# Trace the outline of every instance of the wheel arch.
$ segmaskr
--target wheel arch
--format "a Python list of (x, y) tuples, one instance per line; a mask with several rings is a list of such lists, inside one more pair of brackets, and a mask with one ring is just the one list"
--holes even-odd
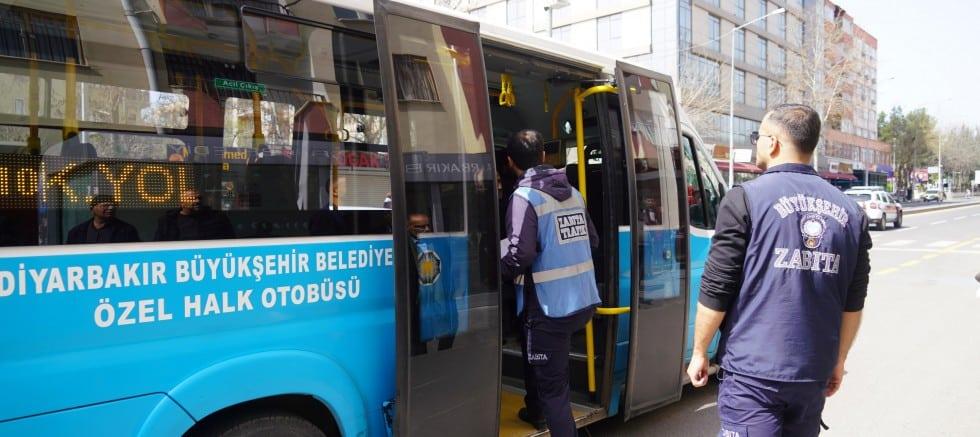
[(193, 430), (199, 425), (231, 412), (240, 413), (249, 409), (267, 407), (270, 401), (280, 401), (291, 409), (287, 410), (303, 417), (311, 411), (328, 412), (331, 421), (343, 435), (365, 435), (368, 431), (366, 406), (362, 395), (348, 373), (333, 360), (318, 354), (302, 351), (270, 351), (233, 358), (204, 368), (185, 379), (167, 393), (177, 409), (162, 401), (151, 414), (139, 433), (140, 436), (174, 435), (172, 422), (168, 419), (179, 413), (192, 418), (196, 423), (185, 431)]

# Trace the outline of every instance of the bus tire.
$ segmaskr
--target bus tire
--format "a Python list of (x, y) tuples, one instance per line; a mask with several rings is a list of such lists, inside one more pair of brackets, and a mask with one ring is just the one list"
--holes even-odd
[(217, 437), (262, 437), (266, 436), (313, 437), (326, 437), (323, 431), (311, 422), (299, 416), (288, 413), (274, 412), (267, 412), (228, 418), (231, 419), (212, 428), (207, 434)]

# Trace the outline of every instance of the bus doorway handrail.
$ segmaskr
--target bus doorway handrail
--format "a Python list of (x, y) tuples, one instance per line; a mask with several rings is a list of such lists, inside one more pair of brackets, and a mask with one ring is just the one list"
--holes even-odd
[[(584, 148), (584, 128), (583, 103), (586, 98), (599, 93), (618, 93), (618, 89), (615, 85), (604, 84), (594, 86), (584, 90), (577, 88), (574, 92), (574, 105), (576, 128), (576, 144), (578, 164), (577, 168), (578, 174), (578, 189), (584, 201), (587, 202), (586, 163)], [(594, 328), (591, 319), (586, 325), (586, 344), (588, 387), (590, 393), (596, 393), (595, 371)], [(629, 312), (629, 307), (623, 308), (596, 308), (596, 315), (615, 315)]]

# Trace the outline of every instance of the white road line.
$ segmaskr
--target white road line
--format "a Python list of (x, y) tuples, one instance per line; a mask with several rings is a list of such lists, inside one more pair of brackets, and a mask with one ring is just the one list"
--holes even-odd
[(962, 220), (967, 218), (967, 216), (960, 216), (962, 217), (957, 217), (953, 219), (955, 221)]
[(892, 231), (893, 233), (896, 232), (903, 232), (918, 229), (918, 227), (917, 226), (913, 226), (911, 227), (905, 227)]
[(980, 250), (954, 250), (950, 251), (941, 249), (909, 248), (875, 247), (870, 250), (875, 251), (899, 252), (943, 254), (944, 255), (948, 254), (971, 255), (980, 255)]
[(941, 240), (928, 244), (927, 247), (938, 248), (942, 248), (951, 246), (957, 243), (957, 241), (943, 240)]
[(892, 247), (905, 246), (916, 242), (916, 240), (897, 240), (889, 242), (885, 243), (882, 243), (881, 246), (887, 246)]
[(971, 215), (974, 217), (980, 217), (980, 213), (978, 213), (976, 214)]
[(974, 249), (980, 249), (980, 244), (978, 244), (971, 247)]
[(929, 224), (933, 225), (937, 225), (947, 223), (948, 220), (942, 220), (935, 222)]

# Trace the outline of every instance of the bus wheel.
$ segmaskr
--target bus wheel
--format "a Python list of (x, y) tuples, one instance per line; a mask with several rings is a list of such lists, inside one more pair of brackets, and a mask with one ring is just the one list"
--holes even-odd
[(210, 435), (221, 437), (250, 437), (273, 436), (308, 437), (327, 437), (317, 426), (303, 418), (292, 414), (271, 412), (267, 413), (240, 416), (226, 422), (214, 428)]

